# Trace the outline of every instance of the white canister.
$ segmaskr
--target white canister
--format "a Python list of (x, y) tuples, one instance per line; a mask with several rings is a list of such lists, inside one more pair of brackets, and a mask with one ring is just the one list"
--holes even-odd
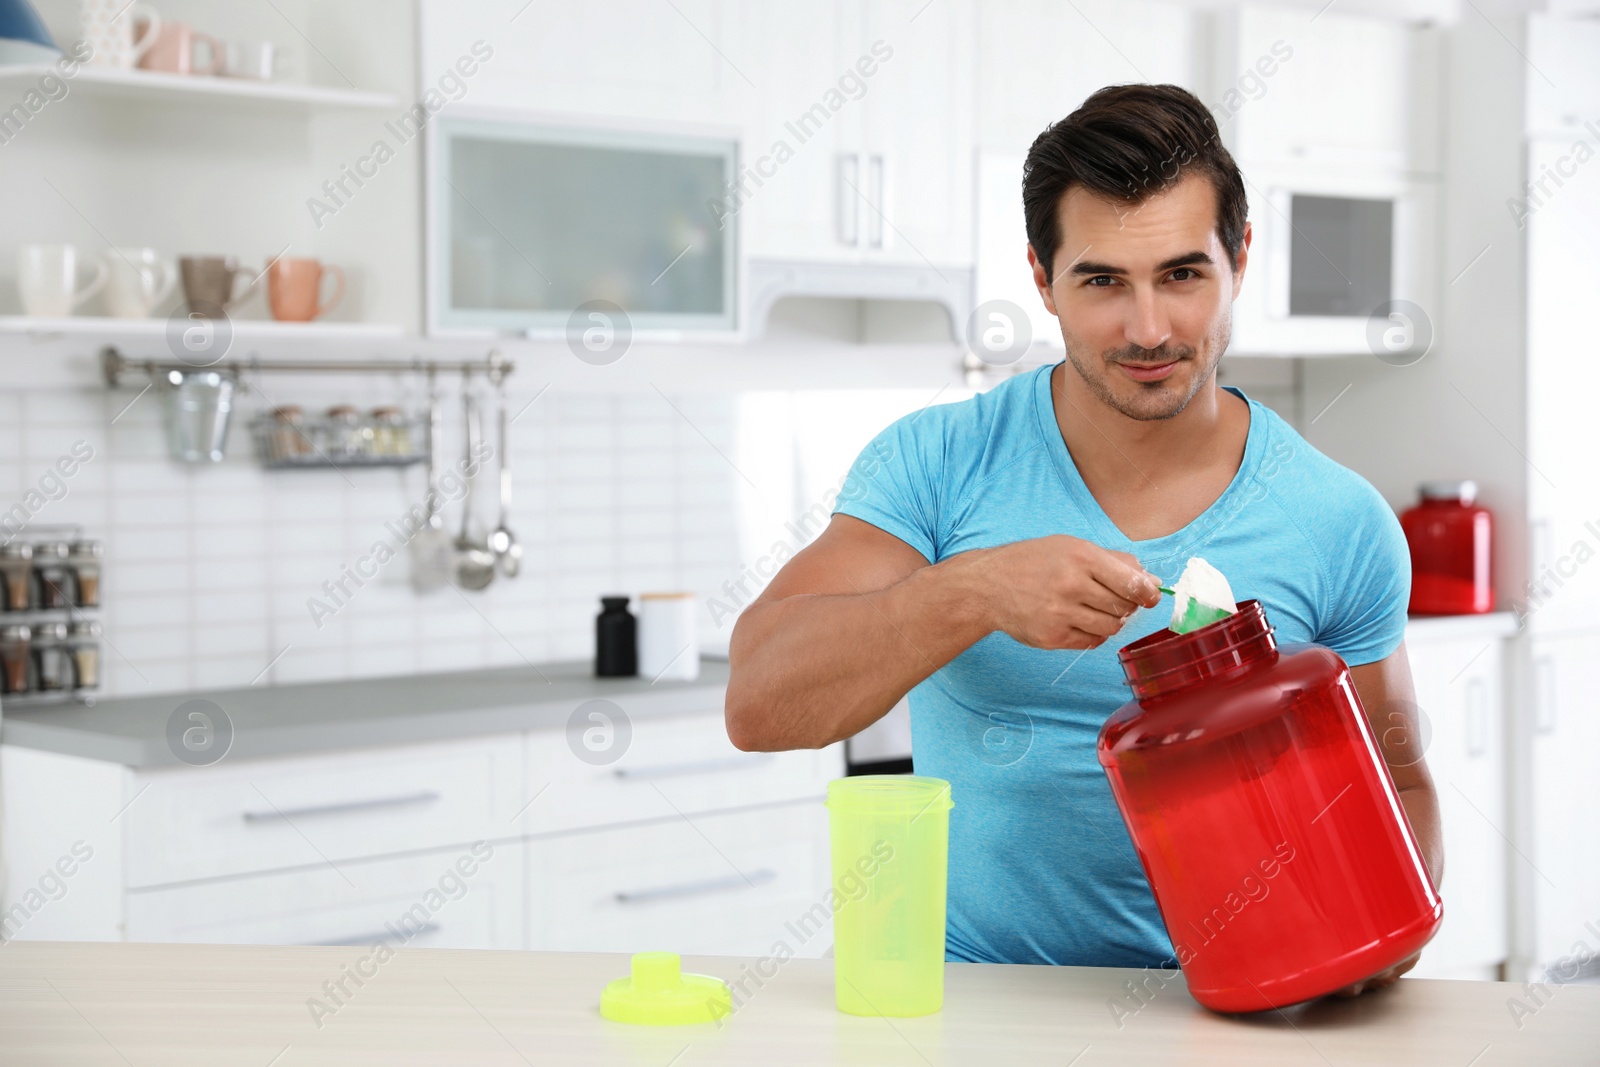
[(665, 679), (693, 681), (699, 674), (699, 655), (695, 596), (689, 592), (640, 593), (638, 623), (638, 676), (652, 682)]

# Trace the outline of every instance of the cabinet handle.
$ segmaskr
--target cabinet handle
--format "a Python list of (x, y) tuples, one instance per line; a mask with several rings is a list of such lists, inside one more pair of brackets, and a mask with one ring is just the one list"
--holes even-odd
[(871, 247), (881, 249), (884, 244), (884, 220), (887, 209), (885, 201), (885, 183), (884, 160), (882, 155), (876, 154), (869, 157), (869, 169), (870, 207), (874, 208), (868, 221), (869, 227), (869, 242)]
[[(382, 930), (363, 934), (307, 943), (313, 946), (329, 947), (338, 946), (369, 946), (381, 942), (387, 942), (394, 937), (394, 931)], [(438, 932), (441, 928), (437, 923), (426, 923), (410, 934), (412, 938)]]
[(1488, 750), (1489, 718), (1489, 710), (1486, 686), (1482, 678), (1473, 678), (1468, 680), (1466, 699), (1466, 748), (1468, 757), (1482, 756)]
[(1557, 713), (1555, 663), (1552, 657), (1537, 657), (1534, 664), (1535, 678), (1535, 698), (1536, 702), (1535, 728), (1539, 734), (1551, 734), (1555, 732), (1557, 721)]
[(613, 772), (618, 779), (640, 781), (701, 773), (716, 773), (744, 769), (769, 762), (776, 758), (775, 754), (763, 753), (706, 760), (654, 765), (630, 768), (616, 768)]
[(855, 247), (860, 243), (859, 220), (861, 194), (859, 190), (859, 154), (842, 154), (837, 158), (836, 220), (838, 240), (846, 246)]
[(768, 883), (777, 877), (776, 872), (769, 869), (759, 869), (746, 875), (738, 874), (721, 878), (649, 888), (643, 890), (615, 892), (615, 900), (621, 904), (635, 904), (667, 899), (695, 896), (725, 891), (754, 887)]
[(242, 813), (245, 823), (263, 823), (301, 818), (369, 811), (437, 802), (441, 795), (430, 790), (407, 795), (314, 806), (284, 811), (275, 809), (270, 811), (246, 811)]

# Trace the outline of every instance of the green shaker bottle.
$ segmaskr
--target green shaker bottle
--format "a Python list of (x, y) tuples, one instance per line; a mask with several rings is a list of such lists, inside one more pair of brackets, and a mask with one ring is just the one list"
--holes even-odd
[(952, 806), (949, 782), (937, 778), (900, 775), (870, 775), (833, 780), (828, 787), (834, 902), (836, 1005), (840, 1011), (855, 1015), (904, 1017), (930, 1014), (942, 1008), (945, 944), (949, 810)]

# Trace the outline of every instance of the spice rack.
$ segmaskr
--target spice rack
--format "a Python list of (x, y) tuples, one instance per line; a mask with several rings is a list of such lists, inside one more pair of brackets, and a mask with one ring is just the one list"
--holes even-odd
[(91, 703), (100, 681), (100, 623), (94, 616), (101, 606), (103, 555), (101, 542), (84, 538), (82, 527), (69, 525), (38, 525), (0, 544), (0, 690), (7, 707), (79, 702)]
[(306, 417), (299, 407), (284, 406), (252, 419), (250, 426), (258, 458), (267, 469), (307, 469), (337, 467), (403, 467), (429, 462), (429, 422), (426, 414), (404, 413), (397, 408), (381, 407), (364, 414), (349, 406), (333, 407), (323, 416)]
[[(325, 360), (263, 360), (257, 357), (198, 365), (175, 361), (130, 360), (112, 345), (100, 351), (101, 370), (108, 386), (118, 388), (130, 374), (141, 374), (160, 387), (166, 401), (168, 432), (174, 457), (188, 462), (221, 461), (224, 456), (235, 388), (245, 374), (275, 372), (310, 373), (415, 373), (435, 377), (440, 373), (481, 374), (496, 384), (514, 371), (514, 363), (493, 349), (482, 359), (452, 360), (415, 359)], [(258, 456), (266, 467), (276, 469), (379, 466), (392, 467), (426, 463), (430, 457), (428, 416), (380, 407), (365, 415), (348, 406), (332, 408), (324, 416), (308, 417), (299, 408), (281, 407), (252, 419), (250, 427)]]

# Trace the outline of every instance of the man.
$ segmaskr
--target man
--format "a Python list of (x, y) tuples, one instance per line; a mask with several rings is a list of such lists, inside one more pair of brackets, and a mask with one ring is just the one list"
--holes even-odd
[[(1402, 643), (1410, 578), (1408, 553), (1395, 517), (1369, 483), (1318, 453), (1269, 409), (1216, 382), (1251, 242), (1243, 181), (1204, 105), (1179, 87), (1139, 85), (1105, 88), (1035, 140), (1022, 181), (1030, 261), (1042, 302), (1059, 320), (1068, 358), (963, 402), (928, 408), (890, 425), (861, 455), (826, 531), (788, 563), (738, 621), (731, 643), (726, 726), (740, 749), (769, 750), (821, 746), (850, 736), (881, 717), (909, 690), (916, 771), (952, 781), (947, 952), (950, 960), (1170, 967), (1173, 950), (1094, 751), (1107, 716), (1130, 698), (1115, 651), (1169, 621), (1156, 586), (1173, 582), (1190, 556), (1202, 556), (1230, 579), (1238, 599), (1260, 599), (1282, 642), (1318, 641), (1345, 657), (1435, 881), (1443, 863), (1436, 796), (1414, 735), (1412, 684)], [(1414, 964), (1415, 957), (1342, 993), (1389, 985)]]

